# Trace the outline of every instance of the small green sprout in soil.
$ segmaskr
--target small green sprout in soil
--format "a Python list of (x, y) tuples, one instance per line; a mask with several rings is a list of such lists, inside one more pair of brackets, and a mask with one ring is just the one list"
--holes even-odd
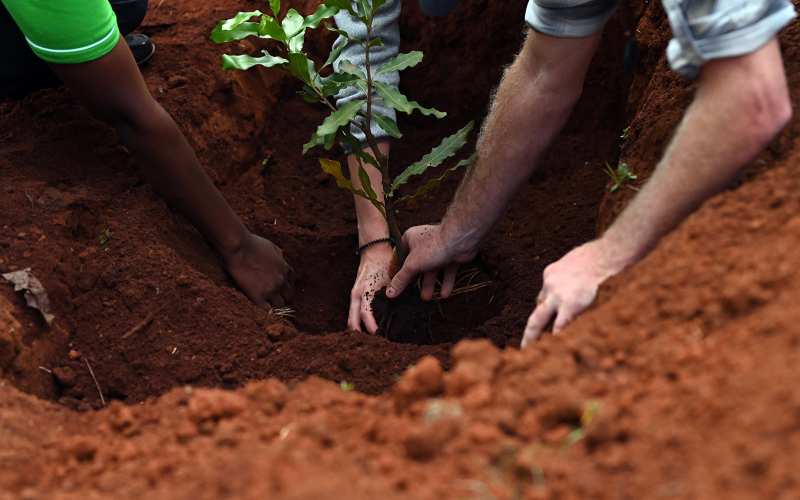
[[(611, 186), (608, 188), (609, 192), (614, 193), (629, 183), (638, 179), (638, 176), (631, 171), (626, 163), (622, 162), (614, 170), (607, 162), (605, 165), (605, 171), (611, 181)], [(626, 186), (633, 190), (639, 190), (632, 186)]]
[[(415, 112), (441, 119), (447, 113), (425, 107), (409, 99), (392, 86), (376, 80), (378, 76), (414, 67), (422, 61), (423, 53), (419, 51), (401, 53), (377, 68), (371, 63), (371, 50), (384, 44), (380, 38), (373, 35), (376, 12), (385, 4), (385, 0), (325, 0), (310, 16), (303, 16), (295, 8), (289, 8), (283, 16), (280, 0), (269, 0), (270, 15), (257, 10), (238, 13), (232, 18), (219, 22), (211, 34), (212, 42), (223, 43), (240, 40), (251, 36), (276, 42), (270, 50), (262, 50), (260, 55), (222, 55), (222, 68), (230, 70), (247, 70), (256, 66), (282, 70), (302, 82), (301, 96), (305, 101), (321, 105), (331, 112), (303, 147), (303, 154), (319, 146), (329, 151), (337, 144), (357, 157), (360, 164), (358, 173), (360, 188), (345, 176), (340, 161), (324, 158), (319, 159), (323, 171), (334, 177), (338, 187), (368, 200), (386, 219), (393, 240), (400, 243), (402, 234), (398, 225), (395, 208), (416, 199), (432, 190), (454, 171), (472, 164), (474, 157), (466, 158), (443, 170), (441, 174), (425, 183), (413, 193), (400, 196), (400, 190), (409, 180), (445, 163), (467, 144), (474, 123), (469, 124), (454, 134), (442, 140), (440, 144), (419, 160), (406, 168), (395, 178), (390, 177), (389, 160), (380, 150), (371, 129), (373, 122), (395, 139), (403, 137), (396, 122), (375, 110), (373, 104), (376, 98), (401, 113), (411, 114)], [(313, 61), (304, 48), (306, 31), (322, 26), (338, 34), (339, 38), (325, 62)], [(346, 32), (330, 25), (329, 20), (340, 11), (346, 11), (364, 25), (365, 38), (354, 39)], [(348, 44), (360, 44), (365, 50), (365, 63), (363, 69), (346, 60), (334, 65)], [(335, 95), (352, 86), (360, 90), (365, 97), (336, 106)], [(370, 180), (366, 168), (375, 168), (381, 173), (385, 198), (381, 200)], [(351, 122), (365, 135), (369, 153), (364, 151), (361, 144), (351, 131)], [(398, 257), (401, 263), (405, 257), (403, 248), (397, 247)]]
[(621, 135), (620, 134), (620, 139), (625, 140), (627, 140), (630, 134), (630, 130), (631, 128), (630, 126), (623, 128)]
[(340, 389), (345, 392), (351, 392), (355, 390), (355, 386), (353, 383), (346, 381), (341, 381), (339, 385), (340, 385)]
[(601, 407), (599, 402), (595, 401), (589, 401), (584, 406), (580, 421), (580, 426), (572, 430), (567, 436), (562, 444), (562, 448), (568, 448), (583, 440), (586, 436), (587, 429), (591, 424), (599, 412)]
[(113, 237), (113, 232), (108, 228), (107, 228), (102, 231), (98, 237), (98, 241), (101, 247), (105, 247)]

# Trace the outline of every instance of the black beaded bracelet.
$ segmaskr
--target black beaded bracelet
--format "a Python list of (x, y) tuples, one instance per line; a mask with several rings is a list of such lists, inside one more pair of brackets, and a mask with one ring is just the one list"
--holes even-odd
[(375, 245), (382, 243), (388, 243), (394, 246), (394, 240), (390, 237), (386, 237), (388, 238), (383, 238), (371, 241), (359, 247), (356, 252), (356, 255), (360, 255), (363, 251)]

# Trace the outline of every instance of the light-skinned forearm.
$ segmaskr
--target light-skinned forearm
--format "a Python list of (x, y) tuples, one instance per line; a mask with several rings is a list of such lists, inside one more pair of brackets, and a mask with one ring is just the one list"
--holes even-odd
[(518, 188), (534, 170), (542, 154), (564, 125), (582, 90), (586, 71), (597, 46), (599, 35), (574, 39), (559, 39), (531, 31), (520, 54), (505, 74), (498, 89), (478, 143), (478, 160), (465, 177), (442, 222), (443, 239), (457, 251), (472, 251), (497, 220)]
[(744, 165), (753, 159), (790, 119), (791, 107), (778, 42), (774, 41), (755, 53), (742, 57), (711, 62), (704, 67), (696, 96), (668, 148), (649, 181), (601, 239), (611, 270), (616, 272), (641, 258), (669, 231), (706, 199), (724, 188)]

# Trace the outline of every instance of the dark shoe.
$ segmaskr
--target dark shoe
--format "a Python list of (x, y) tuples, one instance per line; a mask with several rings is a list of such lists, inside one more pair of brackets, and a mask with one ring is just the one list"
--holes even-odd
[(125, 35), (125, 39), (133, 55), (137, 65), (142, 66), (150, 60), (155, 52), (155, 46), (150, 38), (144, 34), (137, 33), (133, 34)]

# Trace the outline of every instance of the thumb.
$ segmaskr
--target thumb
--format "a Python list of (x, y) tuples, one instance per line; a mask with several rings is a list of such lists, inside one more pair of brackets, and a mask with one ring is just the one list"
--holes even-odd
[(386, 293), (389, 298), (395, 298), (401, 294), (418, 274), (416, 270), (412, 269), (407, 260), (402, 267), (393, 278), (388, 288)]

